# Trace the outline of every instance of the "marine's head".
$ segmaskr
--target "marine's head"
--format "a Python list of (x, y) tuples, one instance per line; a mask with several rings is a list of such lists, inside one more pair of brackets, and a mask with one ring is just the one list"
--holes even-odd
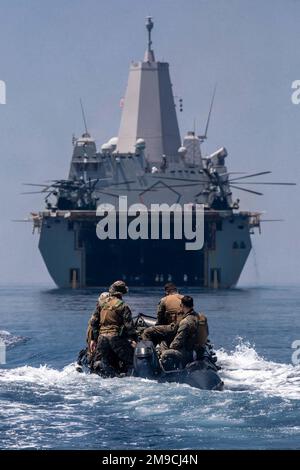
[(98, 303), (100, 307), (102, 307), (107, 299), (110, 295), (109, 292), (103, 292), (103, 294), (102, 292), (98, 298)]
[(128, 288), (124, 281), (118, 280), (119, 281), (115, 281), (110, 287), (109, 290), (109, 294), (113, 294), (112, 295), (116, 294), (120, 294), (122, 295), (128, 293)]
[(193, 303), (193, 298), (187, 295), (186, 295), (182, 297), (181, 302), (181, 308), (184, 314), (185, 313), (186, 313), (193, 309), (194, 304)]
[(172, 294), (177, 292), (177, 288), (175, 284), (171, 282), (167, 282), (169, 283), (165, 284), (164, 288), (166, 296), (167, 295)]

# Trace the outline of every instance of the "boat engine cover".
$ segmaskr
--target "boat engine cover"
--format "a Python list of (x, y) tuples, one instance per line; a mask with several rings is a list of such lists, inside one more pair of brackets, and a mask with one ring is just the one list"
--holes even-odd
[(150, 379), (156, 377), (159, 373), (160, 368), (158, 358), (153, 343), (150, 341), (140, 341), (136, 346), (134, 354), (134, 375), (139, 377), (146, 378)]

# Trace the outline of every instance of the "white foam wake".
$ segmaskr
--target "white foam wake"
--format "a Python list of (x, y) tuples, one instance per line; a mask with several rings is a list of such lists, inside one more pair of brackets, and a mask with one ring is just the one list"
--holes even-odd
[(291, 364), (285, 364), (268, 361), (258, 355), (253, 346), (246, 342), (240, 340), (234, 351), (228, 352), (221, 349), (217, 351), (218, 361), (222, 368), (221, 374), (227, 390), (239, 391), (244, 390), (255, 391), (259, 391), (271, 396), (278, 396), (289, 399), (300, 399), (300, 365), (294, 366)]
[[(217, 351), (218, 361), (222, 368), (220, 374), (225, 384), (225, 390), (235, 392), (245, 391), (254, 392), (261, 392), (268, 396), (276, 396), (286, 399), (300, 399), (300, 366), (296, 366), (268, 361), (259, 355), (249, 343), (240, 341), (233, 351), (229, 352), (221, 349)], [(110, 394), (113, 388), (123, 394), (129, 387), (137, 388), (143, 395), (145, 383), (143, 380), (131, 378), (123, 379), (100, 379), (97, 375), (81, 374), (76, 372), (74, 364), (70, 364), (62, 370), (57, 370), (46, 365), (38, 367), (25, 366), (12, 369), (0, 370), (0, 383), (33, 384), (37, 387), (62, 389), (63, 394), (68, 391), (79, 398), (85, 399), (86, 392), (96, 389), (100, 389), (106, 393)], [(146, 387), (153, 388), (152, 392), (162, 386), (151, 381), (146, 381)], [(183, 385), (178, 388), (187, 387)]]

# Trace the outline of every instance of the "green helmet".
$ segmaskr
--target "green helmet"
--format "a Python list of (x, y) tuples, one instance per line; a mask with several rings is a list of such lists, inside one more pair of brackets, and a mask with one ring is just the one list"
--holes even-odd
[(113, 294), (114, 293), (118, 293), (125, 294), (128, 292), (128, 288), (124, 281), (119, 280), (117, 281), (116, 281), (111, 285), (109, 289), (109, 293)]

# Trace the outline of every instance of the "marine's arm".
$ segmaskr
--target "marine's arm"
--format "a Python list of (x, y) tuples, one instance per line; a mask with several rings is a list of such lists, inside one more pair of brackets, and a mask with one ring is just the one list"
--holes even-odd
[(156, 325), (163, 325), (167, 324), (165, 315), (166, 311), (166, 307), (164, 302), (165, 301), (161, 300), (158, 305), (157, 312), (157, 320)]
[(191, 333), (191, 327), (188, 321), (184, 319), (180, 323), (178, 328), (177, 333), (170, 345), (170, 349), (175, 349), (177, 350), (184, 349), (186, 344), (186, 340), (189, 336)]
[(89, 343), (92, 341), (97, 341), (99, 333), (100, 321), (100, 314), (101, 308), (97, 305), (88, 323), (87, 336), (87, 342)]
[(137, 337), (137, 333), (135, 328), (134, 325), (132, 317), (132, 313), (128, 305), (124, 304), (122, 308), (123, 320), (123, 324), (124, 328), (126, 331), (126, 335), (131, 339), (135, 340)]

